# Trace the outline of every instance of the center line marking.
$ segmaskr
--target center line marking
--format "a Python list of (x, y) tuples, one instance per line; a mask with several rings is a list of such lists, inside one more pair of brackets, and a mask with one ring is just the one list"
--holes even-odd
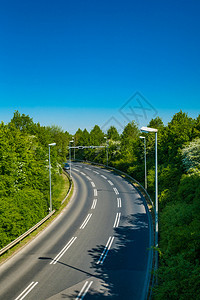
[(87, 224), (89, 221), (92, 215), (93, 214), (88, 214), (86, 218), (80, 227), (80, 229), (84, 229)]
[(116, 216), (115, 221), (113, 227), (113, 228), (117, 228), (119, 225), (121, 214), (121, 213), (122, 212), (116, 214)]
[(87, 293), (93, 282), (92, 280), (90, 283), (87, 281), (86, 281), (78, 295), (76, 299), (76, 300), (81, 299), (83, 299)]
[(122, 206), (121, 202), (121, 198), (117, 198), (118, 209), (119, 208), (123, 207)]
[(108, 179), (108, 183), (112, 186), (115, 185), (109, 180)]
[(114, 239), (114, 237), (109, 237), (108, 241), (98, 261), (97, 264), (103, 264), (104, 261), (108, 253), (108, 252), (110, 249)]
[(51, 264), (56, 264), (57, 262), (64, 254), (70, 247), (74, 242), (77, 238), (78, 237), (72, 237), (71, 239), (65, 246), (57, 255), (50, 263)]
[(100, 173), (96, 171), (92, 171), (96, 174), (98, 174)]
[(91, 185), (94, 187), (95, 187), (95, 183), (91, 181)]
[(103, 175), (101, 175), (102, 178), (107, 179), (107, 177)]
[(21, 300), (25, 298), (27, 294), (31, 292), (30, 291), (38, 284), (38, 282), (34, 282), (34, 281), (30, 284), (29, 285), (15, 300)]
[(98, 199), (94, 199), (92, 204), (91, 209), (95, 209), (96, 208), (97, 200)]
[(96, 198), (97, 194), (97, 189), (94, 189), (94, 195)]
[(114, 187), (113, 189), (115, 192), (117, 196), (119, 193), (117, 189), (117, 188)]

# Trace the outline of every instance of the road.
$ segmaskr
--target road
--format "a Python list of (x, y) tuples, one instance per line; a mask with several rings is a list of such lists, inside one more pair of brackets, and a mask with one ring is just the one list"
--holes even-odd
[(57, 218), (47, 228), (25, 247), (0, 267), (0, 300), (18, 300), (27, 299), (33, 300), (82, 299), (145, 299), (151, 264), (151, 253), (150, 249), (152, 242), (151, 217), (144, 199), (128, 181), (106, 169), (79, 163), (72, 163), (72, 174), (75, 187), (73, 196), (69, 204)]

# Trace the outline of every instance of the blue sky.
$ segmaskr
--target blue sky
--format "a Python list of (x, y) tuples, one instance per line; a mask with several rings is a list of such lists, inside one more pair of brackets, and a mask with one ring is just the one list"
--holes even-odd
[[(42, 125), (57, 125), (73, 134), (79, 127), (90, 130), (96, 123), (105, 130), (107, 125), (114, 125), (122, 128), (129, 120), (135, 116), (139, 125), (147, 125), (151, 118), (157, 115), (161, 117), (165, 123), (169, 121), (173, 114), (181, 109), (196, 118), (200, 111), (200, 40), (199, 36), (200, 28), (200, 1), (196, 0), (153, 1), (145, 0), (138, 1), (130, 0), (72, 0), (47, 0), (2, 0), (0, 10), (0, 119), (7, 123), (12, 117), (15, 110), (27, 114)], [(140, 107), (146, 107), (146, 111)]]

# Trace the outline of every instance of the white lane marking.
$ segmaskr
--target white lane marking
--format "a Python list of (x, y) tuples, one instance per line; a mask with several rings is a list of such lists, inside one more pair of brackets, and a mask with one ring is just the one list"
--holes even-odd
[(39, 282), (35, 282), (33, 281), (22, 293), (14, 300), (21, 300), (25, 298), (30, 292), (38, 283)]
[(117, 196), (119, 193), (117, 189), (117, 188), (114, 187), (113, 189), (115, 192)]
[(84, 167), (86, 168), (84, 169), (91, 170), (90, 168), (86, 167)]
[(103, 264), (104, 261), (108, 253), (108, 252), (110, 249), (114, 239), (114, 237), (109, 237), (108, 241), (98, 261), (97, 264)]
[(91, 184), (94, 188), (95, 186), (94, 182), (91, 182)]
[(97, 189), (94, 189), (94, 196), (95, 196), (99, 195), (97, 193)]
[(109, 180), (108, 179), (108, 183), (112, 186), (115, 185)]
[(57, 255), (50, 263), (51, 264), (56, 264), (57, 262), (64, 254), (70, 247), (74, 242), (77, 238), (78, 237), (72, 237), (71, 239), (65, 246)]
[(92, 204), (91, 209), (95, 209), (96, 208), (97, 200), (98, 199), (94, 199)]
[(113, 228), (117, 228), (119, 225), (121, 214), (121, 213), (122, 212), (116, 214), (116, 216), (115, 221), (113, 227)]
[(87, 179), (91, 181), (92, 179), (88, 176), (86, 176)]
[(79, 170), (75, 168), (73, 168), (73, 170), (79, 172)]
[(88, 214), (86, 218), (80, 227), (80, 229), (84, 229), (89, 221), (92, 215), (93, 214)]
[(76, 300), (81, 299), (83, 299), (87, 293), (93, 282), (92, 280), (90, 283), (87, 281), (86, 281), (78, 295), (76, 299)]
[(96, 171), (92, 171), (96, 174), (98, 174), (100, 173)]
[(102, 178), (107, 179), (107, 177), (103, 175), (100, 175)]
[(79, 172), (83, 175), (85, 176), (87, 175), (83, 172)]
[(118, 209), (119, 208), (123, 207), (122, 206), (121, 202), (121, 198), (117, 198)]

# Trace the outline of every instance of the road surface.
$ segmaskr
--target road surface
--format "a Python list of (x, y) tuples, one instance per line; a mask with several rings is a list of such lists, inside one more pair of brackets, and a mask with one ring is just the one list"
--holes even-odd
[(19, 300), (26, 299), (34, 300), (81, 299), (145, 299), (147, 290), (151, 264), (151, 253), (150, 249), (152, 242), (151, 217), (144, 199), (128, 181), (108, 170), (94, 166), (78, 163), (72, 163), (72, 174), (75, 187), (73, 196), (69, 204), (59, 216), (35, 239), (0, 267), (0, 300)]

